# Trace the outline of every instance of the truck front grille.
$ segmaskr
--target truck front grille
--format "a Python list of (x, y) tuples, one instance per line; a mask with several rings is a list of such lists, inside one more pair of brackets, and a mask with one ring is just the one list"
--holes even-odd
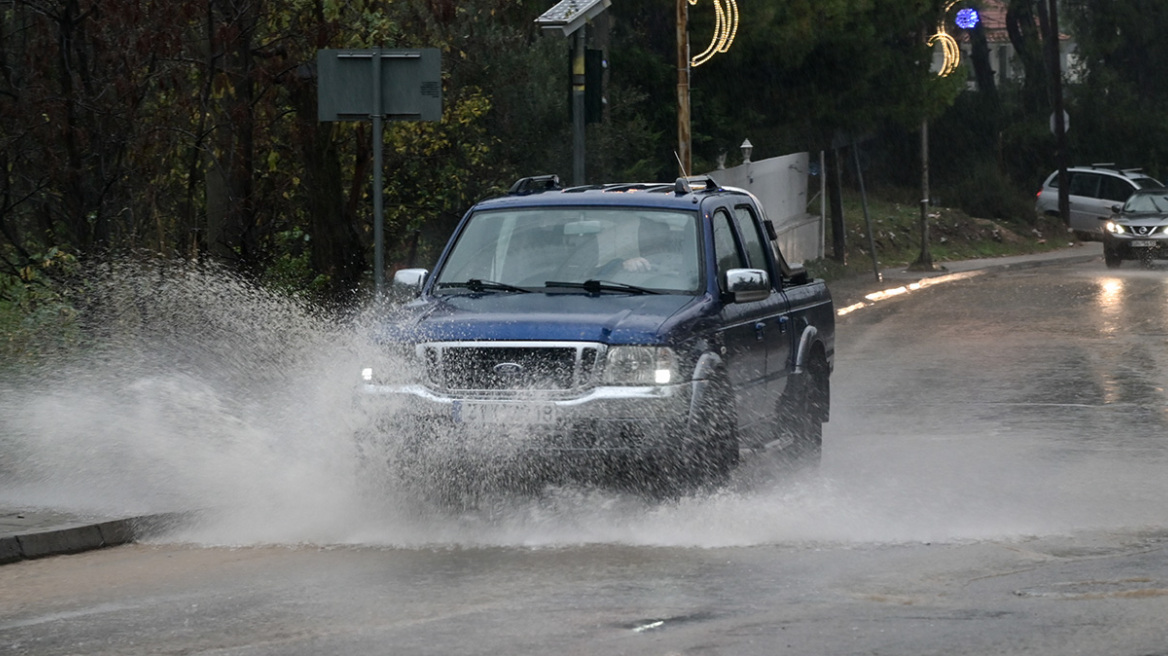
[(521, 343), (511, 342), (489, 343), (476, 342), (470, 343), (425, 343), (420, 350), (430, 384), (441, 391), (462, 393), (471, 392), (495, 393), (512, 391), (563, 392), (582, 389), (592, 385), (601, 347), (591, 343)]

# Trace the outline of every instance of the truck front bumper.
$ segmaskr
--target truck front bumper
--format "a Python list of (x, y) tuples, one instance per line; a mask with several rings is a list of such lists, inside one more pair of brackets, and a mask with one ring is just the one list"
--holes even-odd
[(377, 428), (377, 438), (390, 445), (419, 449), (432, 444), (445, 444), (467, 454), (556, 458), (640, 457), (665, 449), (676, 451), (684, 442), (696, 399), (702, 394), (706, 381), (693, 381), (674, 385), (595, 387), (569, 398), (529, 397), (458, 397), (437, 393), (421, 385), (363, 385), (359, 395), (360, 403)]

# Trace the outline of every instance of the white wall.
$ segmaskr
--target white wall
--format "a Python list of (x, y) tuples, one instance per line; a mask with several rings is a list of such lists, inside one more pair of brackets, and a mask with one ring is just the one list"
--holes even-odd
[(708, 172), (720, 186), (746, 189), (758, 197), (767, 216), (777, 228), (779, 248), (790, 264), (798, 264), (807, 260), (823, 258), (824, 253), (824, 237), (823, 218), (817, 205), (812, 213), (807, 212), (809, 169), (810, 159), (808, 153), (797, 153)]

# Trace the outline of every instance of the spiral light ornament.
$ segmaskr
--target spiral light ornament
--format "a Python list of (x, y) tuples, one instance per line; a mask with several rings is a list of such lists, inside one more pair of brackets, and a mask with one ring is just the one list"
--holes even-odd
[(945, 77), (956, 71), (960, 61), (960, 49), (955, 39), (942, 28), (939, 32), (932, 36), (927, 43), (932, 46), (939, 41), (942, 47), (943, 57), (942, 66), (938, 72), (938, 76)]
[[(693, 57), (690, 62), (692, 67), (696, 67), (706, 62), (716, 54), (727, 52), (735, 37), (738, 28), (739, 16), (736, 0), (712, 0), (715, 8), (716, 22), (714, 33), (709, 46), (699, 54)], [(696, 5), (699, 0), (688, 0), (690, 5)]]
[(946, 5), (941, 20), (938, 24), (938, 32), (927, 40), (927, 45), (931, 47), (938, 42), (941, 43), (943, 58), (942, 65), (937, 76), (945, 77), (953, 73), (957, 68), (960, 62), (960, 49), (955, 39), (947, 33), (945, 26), (945, 17), (949, 11), (959, 0), (953, 0)]

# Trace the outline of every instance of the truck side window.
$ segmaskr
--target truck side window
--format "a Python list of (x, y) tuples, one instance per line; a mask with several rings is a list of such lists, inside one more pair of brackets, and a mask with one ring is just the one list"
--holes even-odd
[(729, 214), (724, 210), (720, 209), (715, 212), (712, 222), (718, 279), (720, 283), (724, 280), (724, 274), (727, 270), (735, 268), (745, 268), (746, 264), (738, 248)]
[(748, 206), (737, 206), (734, 211), (739, 234), (741, 235), (751, 268), (766, 270), (770, 274), (769, 265), (765, 255), (765, 249), (763, 237), (760, 231), (758, 222), (755, 218), (753, 211)]

